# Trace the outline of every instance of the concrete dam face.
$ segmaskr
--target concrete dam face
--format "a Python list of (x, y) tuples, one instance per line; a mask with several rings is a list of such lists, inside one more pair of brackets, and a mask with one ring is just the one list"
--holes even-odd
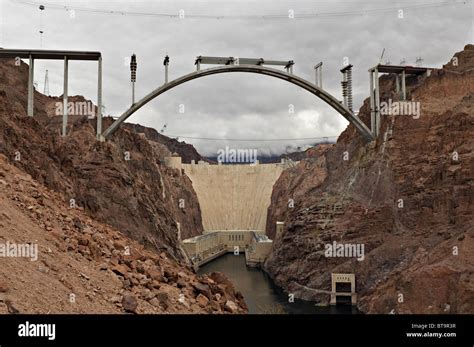
[(247, 164), (225, 165), (211, 165), (207, 163), (201, 162), (197, 164), (181, 164), (182, 169), (191, 180), (198, 197), (201, 210), (204, 231), (233, 230), (251, 230), (264, 232), (266, 227), (267, 211), (270, 204), (273, 186), (284, 169), (284, 164)]
[(265, 232), (267, 215), (267, 210), (270, 204), (273, 185), (287, 167), (295, 164), (289, 161), (273, 164), (246, 164), (224, 165), (214, 165), (201, 161), (197, 164), (182, 164), (179, 156), (165, 157), (165, 164), (186, 174), (190, 179), (199, 201), (204, 231), (247, 230)]

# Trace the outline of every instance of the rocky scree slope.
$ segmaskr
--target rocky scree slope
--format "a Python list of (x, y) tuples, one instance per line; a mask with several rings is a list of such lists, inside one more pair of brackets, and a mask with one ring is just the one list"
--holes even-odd
[(60, 193), (48, 189), (18, 168), (10, 164), (8, 158), (0, 154), (0, 243), (38, 245), (37, 259), (24, 257), (0, 257), (0, 314), (29, 313), (171, 313), (246, 313), (247, 309), (241, 294), (234, 289), (232, 284), (222, 273), (213, 273), (208, 276), (198, 276), (192, 271), (168, 256), (165, 252), (157, 253), (144, 248), (141, 244), (124, 236), (120, 231), (98, 222), (86, 214), (82, 208), (68, 208), (64, 203), (65, 197)]

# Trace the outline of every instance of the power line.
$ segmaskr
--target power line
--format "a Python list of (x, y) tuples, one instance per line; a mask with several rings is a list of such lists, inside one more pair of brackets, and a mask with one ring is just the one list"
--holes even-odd
[[(133, 11), (113, 10), (85, 7), (51, 4), (46, 4), (47, 8), (59, 10), (73, 11), (94, 13), (114, 15), (143, 16), (150, 17), (173, 18), (218, 19), (289, 19), (289, 13), (281, 14), (266, 14), (244, 15), (219, 15), (197, 14), (171, 13), (141, 12)], [(313, 13), (299, 13), (295, 12), (291, 18), (298, 19), (307, 19), (325, 17), (350, 16), (357, 15), (377, 14), (393, 12), (401, 9), (406, 10), (410, 10), (432, 8), (458, 5), (468, 3), (464, 0), (462, 1), (445, 1), (434, 3), (426, 3), (401, 6), (370, 9), (363, 9), (351, 11), (311, 12)], [(39, 6), (39, 2), (23, 0), (17, 0), (20, 4), (32, 6)]]
[(180, 138), (200, 140), (217, 141), (236, 141), (243, 142), (267, 142), (290, 141), (299, 141), (320, 140), (322, 139), (326, 140), (333, 139), (337, 139), (338, 136), (311, 137), (305, 138), (286, 138), (264, 139), (245, 139), (225, 138), (221, 138), (199, 137), (187, 136), (175, 135), (171, 135), (167, 134), (166, 136), (172, 138)]

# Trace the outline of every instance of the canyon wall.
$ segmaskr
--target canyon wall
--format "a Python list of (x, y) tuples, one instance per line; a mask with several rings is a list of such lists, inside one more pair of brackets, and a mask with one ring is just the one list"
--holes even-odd
[[(268, 217), (267, 233), (274, 238), (276, 221), (285, 221), (285, 229), (282, 235), (274, 241), (274, 248), (265, 265), (266, 270), (278, 284), (298, 297), (328, 304), (329, 296), (313, 289), (330, 290), (331, 273), (355, 273), (359, 310), (370, 313), (474, 313), (474, 109), (474, 45), (467, 45), (463, 51), (455, 54), (456, 58), (429, 76), (407, 76), (408, 100), (421, 102), (421, 116), (417, 118), (410, 115), (382, 116), (381, 133), (374, 143), (365, 143), (352, 124), (342, 133), (336, 144), (316, 147), (297, 166), (282, 173), (275, 185)], [(327, 257), (326, 246), (334, 243), (364, 245), (365, 253), (363, 260), (358, 260), (354, 257)], [(382, 101), (397, 100), (394, 75), (381, 75), (380, 80)], [(360, 108), (359, 116), (366, 124), (370, 123), (369, 99)], [(290, 198), (295, 200), (295, 208), (289, 208), (287, 203)]]

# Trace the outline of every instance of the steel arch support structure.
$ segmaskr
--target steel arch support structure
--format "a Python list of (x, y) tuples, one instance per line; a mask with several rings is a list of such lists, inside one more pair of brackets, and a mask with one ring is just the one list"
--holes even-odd
[(358, 132), (363, 136), (365, 140), (370, 141), (374, 139), (373, 135), (369, 128), (355, 115), (334, 97), (314, 84), (302, 78), (286, 72), (258, 65), (225, 65), (196, 71), (173, 80), (159, 87), (151, 92), (133, 105), (127, 110), (109, 127), (103, 132), (102, 137), (103, 141), (108, 138), (118, 129), (120, 125), (134, 113), (146, 104), (158, 96), (169, 90), (186, 82), (199, 78), (211, 75), (224, 73), (239, 72), (255, 73), (269, 76), (284, 80), (300, 87), (315, 95), (324, 101), (355, 126)]

